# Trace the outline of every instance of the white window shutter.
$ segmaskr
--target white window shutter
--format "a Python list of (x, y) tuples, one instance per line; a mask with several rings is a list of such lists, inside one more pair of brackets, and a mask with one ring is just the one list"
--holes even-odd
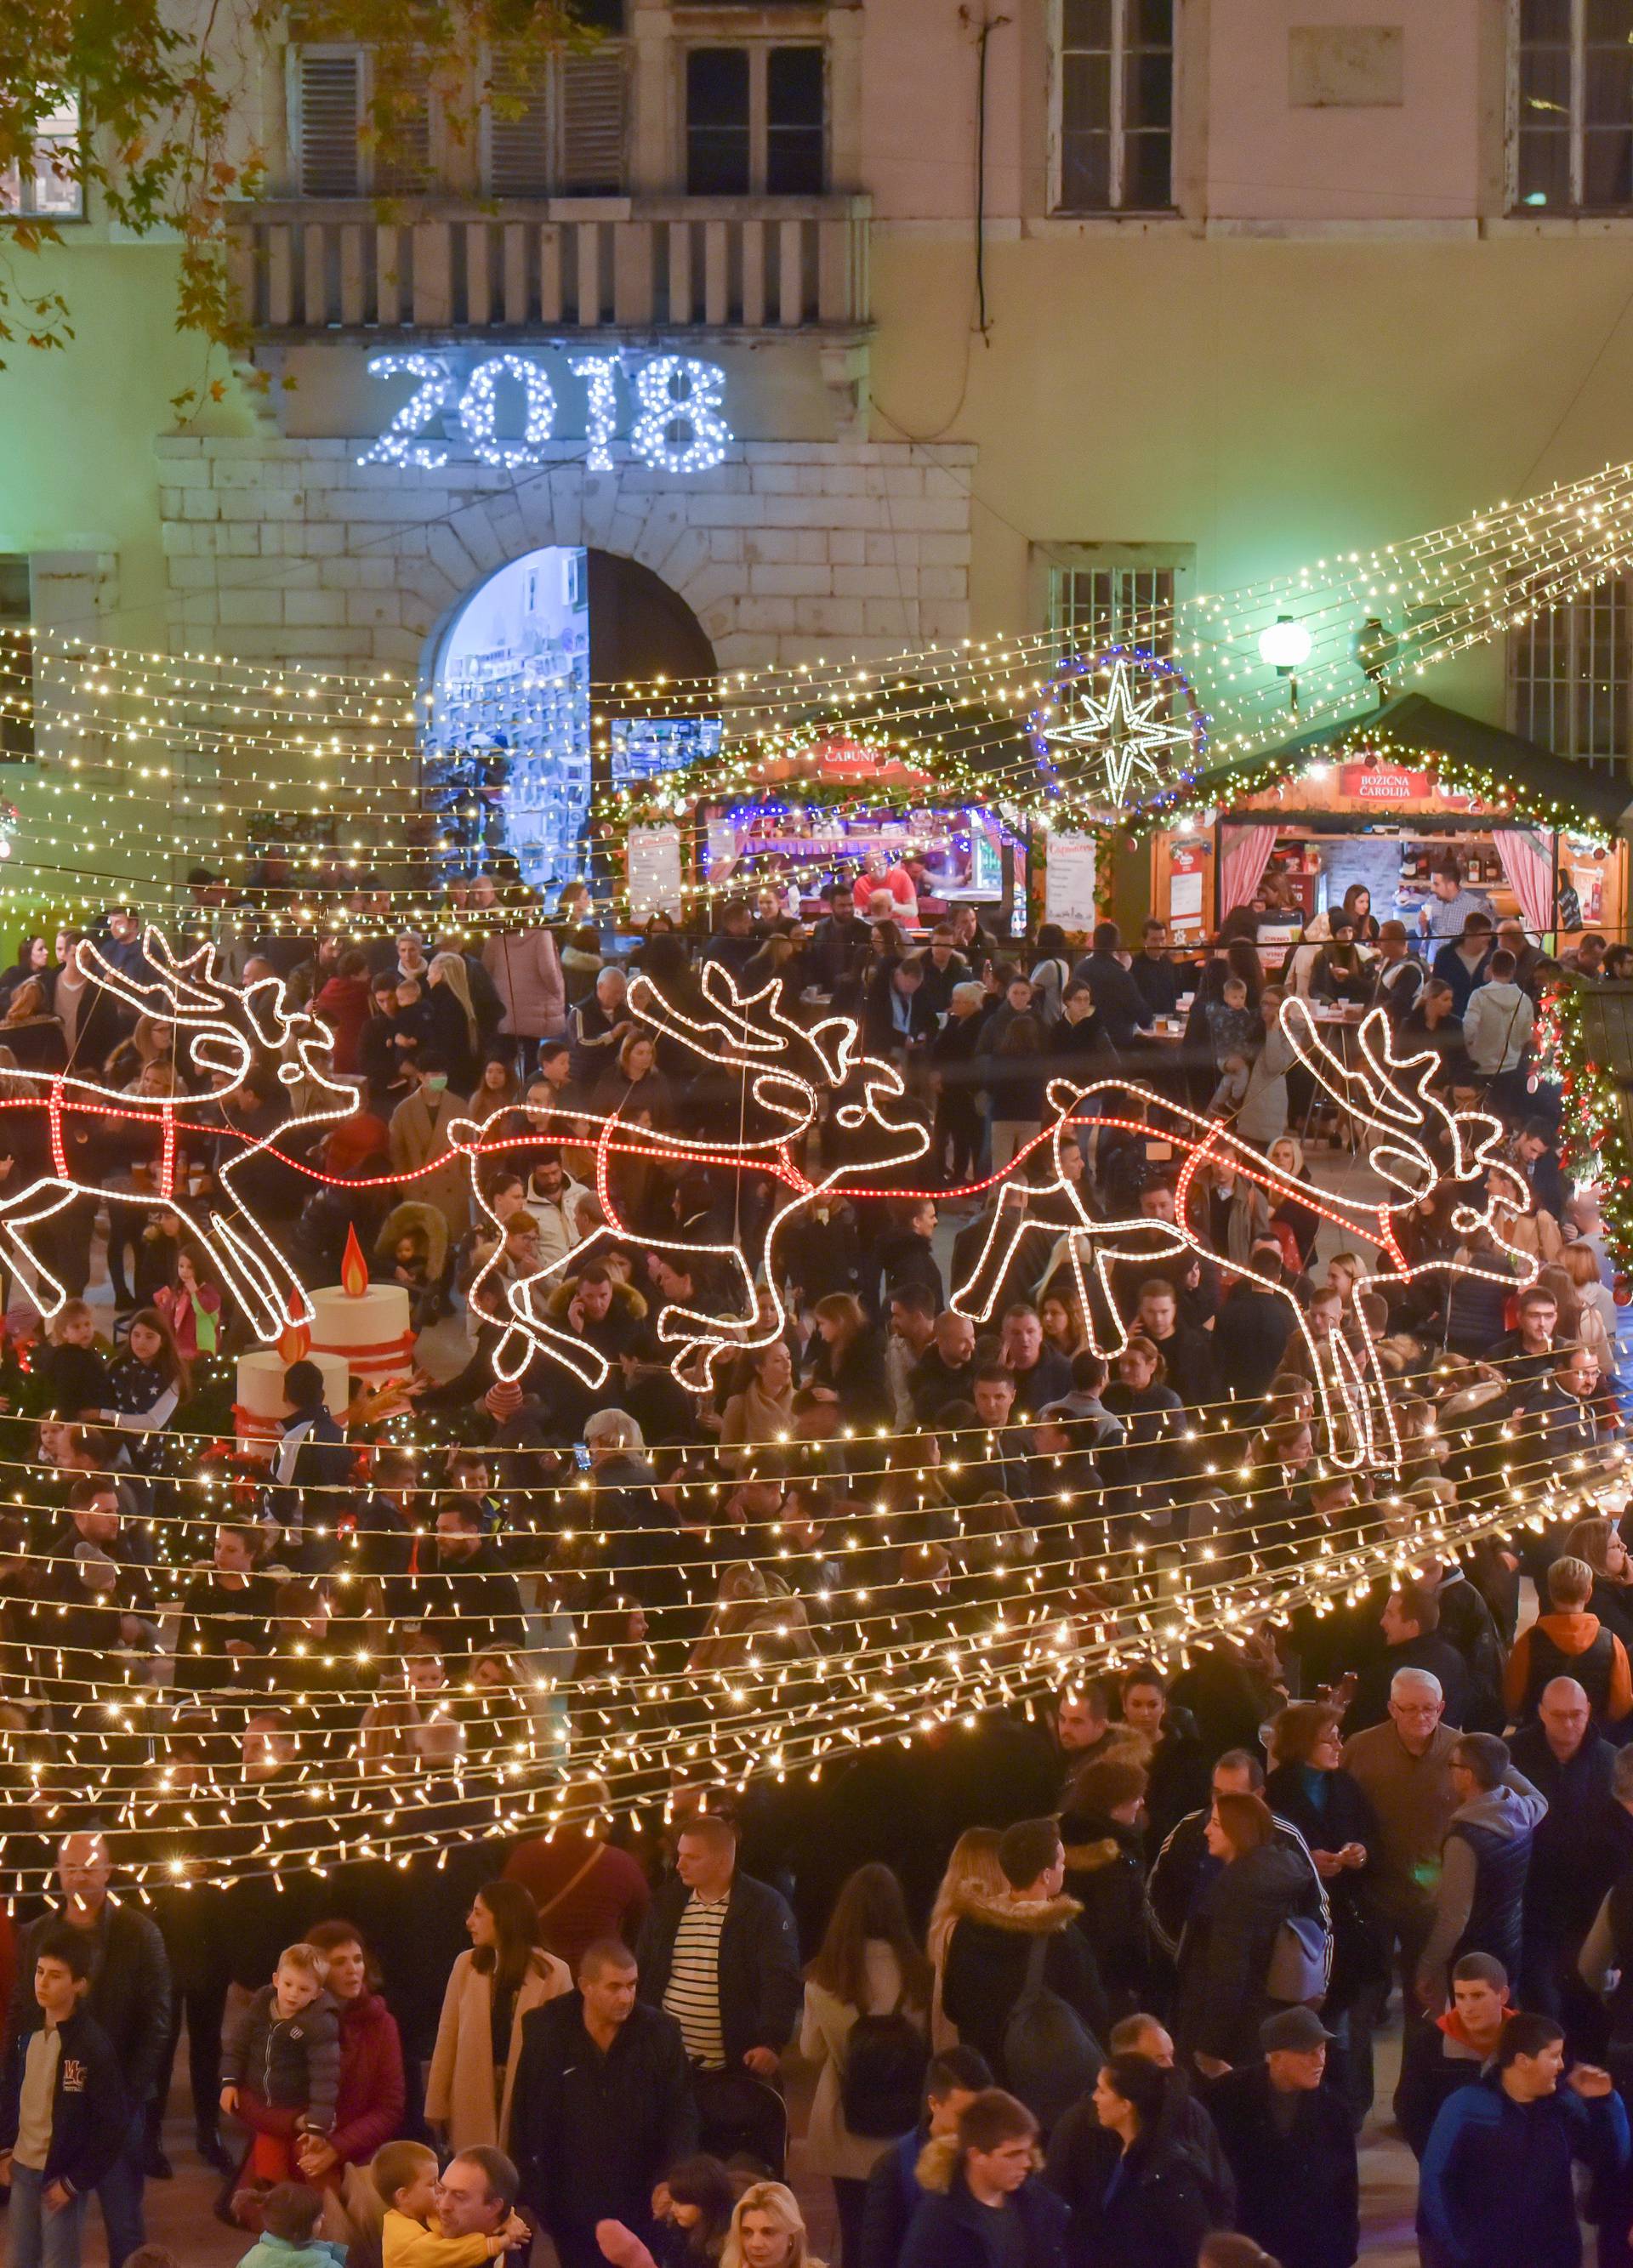
[(541, 59), (528, 66), (512, 60), (496, 64), (487, 114), (487, 185), (491, 195), (503, 197), (543, 197), (550, 192), (550, 87), (548, 67)]
[(376, 114), (385, 103), (391, 146), (388, 151), (376, 144), (373, 170), (373, 188), (381, 195), (418, 194), (428, 188), (432, 177), (431, 96), (424, 76), (417, 84), (402, 87), (395, 94), (381, 82), (377, 86)]
[(625, 59), (622, 49), (608, 42), (585, 55), (564, 55), (558, 62), (561, 122), (557, 188), (563, 194), (619, 194), (624, 188)]
[(352, 198), (364, 193), (358, 136), (362, 115), (363, 56), (360, 50), (327, 48), (300, 50), (296, 63), (296, 166), (299, 191), (302, 196), (326, 199)]

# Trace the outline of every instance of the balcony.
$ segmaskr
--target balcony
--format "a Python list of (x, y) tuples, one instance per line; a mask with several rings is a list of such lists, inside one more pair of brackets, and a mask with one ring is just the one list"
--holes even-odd
[(248, 206), (233, 227), (233, 273), (255, 328), (281, 335), (497, 334), (574, 328), (586, 332), (856, 332), (868, 325), (869, 199), (861, 195), (813, 198), (587, 198), (415, 203), (411, 209), (305, 200)]

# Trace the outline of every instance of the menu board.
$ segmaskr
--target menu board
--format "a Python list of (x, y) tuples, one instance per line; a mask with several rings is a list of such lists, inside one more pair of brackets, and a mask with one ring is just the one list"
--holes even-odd
[(1049, 836), (1045, 877), (1045, 919), (1071, 932), (1090, 932), (1097, 920), (1096, 886), (1096, 837), (1053, 831)]
[(630, 918), (639, 921), (659, 910), (679, 917), (683, 909), (683, 881), (680, 828), (674, 823), (632, 827), (626, 837), (627, 887)]

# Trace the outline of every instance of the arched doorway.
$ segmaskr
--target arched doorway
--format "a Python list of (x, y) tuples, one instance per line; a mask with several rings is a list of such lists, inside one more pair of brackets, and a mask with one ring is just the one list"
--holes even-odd
[(691, 761), (718, 744), (718, 724), (697, 717), (620, 720), (610, 747), (591, 750), (591, 683), (708, 675), (716, 668), (712, 645), (685, 600), (639, 562), (592, 548), (547, 545), (500, 567), (457, 605), (427, 644), (427, 688), (432, 696), (424, 771), (426, 804), (439, 821), (444, 880), (508, 855), (528, 883), (547, 891), (585, 874), (588, 863), (587, 827), (593, 790), (606, 778), (638, 776)]

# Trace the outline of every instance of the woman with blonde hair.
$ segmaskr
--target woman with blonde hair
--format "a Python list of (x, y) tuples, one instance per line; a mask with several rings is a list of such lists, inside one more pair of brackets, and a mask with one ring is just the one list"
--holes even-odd
[(1311, 1200), (1282, 1193), (1275, 1185), (1267, 1193), (1272, 1201), (1272, 1226), (1287, 1228), (1297, 1250), (1301, 1266), (1307, 1270), (1320, 1226), (1320, 1215), (1315, 1202), (1315, 1184), (1305, 1162), (1302, 1141), (1289, 1134), (1278, 1137), (1268, 1147), (1268, 1162), (1286, 1180), (1312, 1190)]
[(1364, 1264), (1360, 1256), (1346, 1249), (1332, 1255), (1327, 1263), (1326, 1289), (1338, 1291), (1347, 1314), (1353, 1309), (1357, 1292), (1366, 1282)]
[(722, 2251), (720, 2268), (824, 2268), (824, 2264), (810, 2249), (808, 2234), (798, 2203), (792, 2191), (781, 2183), (765, 2181), (752, 2183), (739, 2198)]
[(1615, 1311), (1613, 1299), (1600, 1282), (1594, 1256), (1583, 1246), (1563, 1245), (1557, 1259), (1542, 1267), (1536, 1280), (1539, 1287), (1553, 1293), (1558, 1311), (1555, 1344), (1577, 1339), (1592, 1353), (1599, 1365), (1601, 1379), (1613, 1378), (1615, 1369)]
[(752, 1460), (745, 1454), (757, 1445), (788, 1440), (794, 1426), (793, 1360), (787, 1341), (779, 1336), (754, 1352), (747, 1381), (728, 1397), (721, 1418), (720, 1444), (727, 1461), (739, 1470)]
[(952, 1848), (932, 1911), (927, 1933), (927, 1949), (934, 1974), (929, 2021), (932, 2049), (937, 2052), (959, 2043), (958, 2029), (944, 2014), (942, 1996), (946, 1961), (953, 1931), (959, 1920), (981, 1907), (1002, 1902), (1009, 1895), (1009, 1885), (997, 1859), (1001, 1830), (986, 1827), (966, 1829)]
[(451, 1085), (462, 1096), (470, 1096), (477, 1084), (480, 1063), (479, 1031), (470, 992), (469, 976), (463, 957), (454, 951), (438, 952), (430, 961), (425, 1005), (430, 1019), (430, 1042), (433, 1049), (448, 1059)]

